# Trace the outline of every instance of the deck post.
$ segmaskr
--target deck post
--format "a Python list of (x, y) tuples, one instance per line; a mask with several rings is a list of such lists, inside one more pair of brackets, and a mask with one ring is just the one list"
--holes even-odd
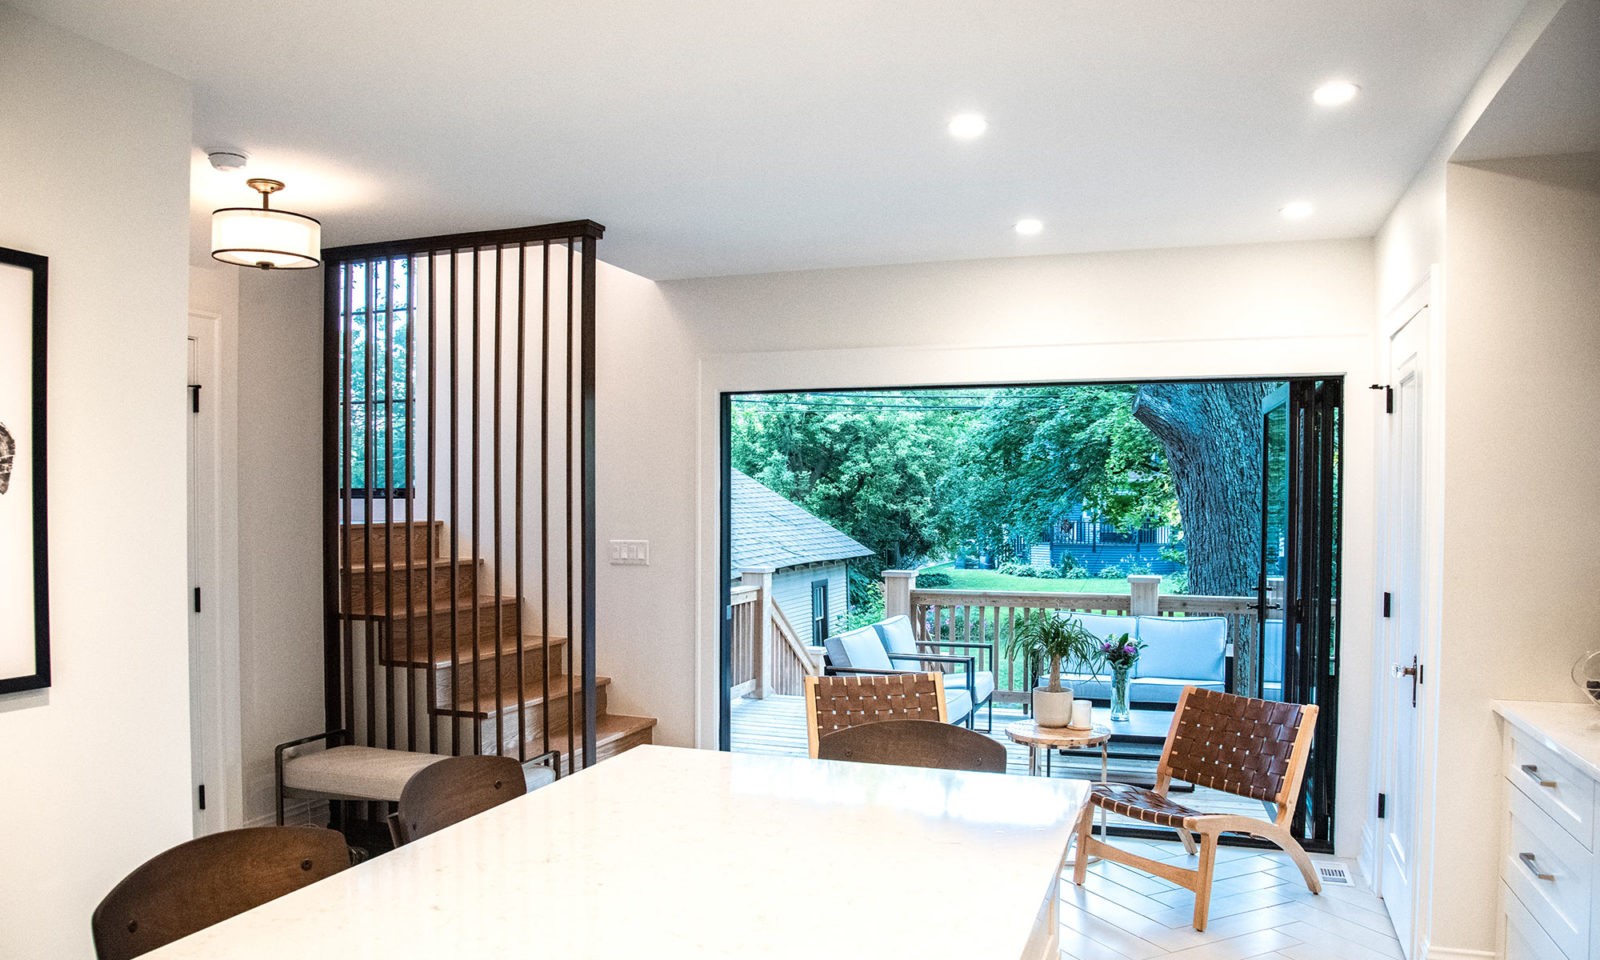
[(752, 653), (754, 658), (753, 687), (746, 697), (753, 699), (765, 699), (772, 687), (773, 671), (773, 653), (772, 646), (776, 633), (773, 624), (773, 581), (774, 567), (755, 567), (741, 571), (741, 585), (757, 587), (757, 595), (752, 616)]
[(884, 570), (883, 574), (885, 611), (885, 618), (901, 615), (911, 616), (911, 592), (914, 587), (917, 574), (916, 570)]
[(1130, 590), (1130, 614), (1134, 616), (1156, 616), (1158, 612), (1158, 604), (1159, 584), (1162, 578), (1158, 575), (1129, 575), (1128, 579)]

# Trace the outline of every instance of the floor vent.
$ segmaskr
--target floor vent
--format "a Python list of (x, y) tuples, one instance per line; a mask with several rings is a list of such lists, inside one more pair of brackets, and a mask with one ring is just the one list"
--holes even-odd
[(1353, 886), (1354, 882), (1349, 870), (1345, 865), (1334, 863), (1317, 863), (1317, 870), (1322, 882), (1327, 885)]

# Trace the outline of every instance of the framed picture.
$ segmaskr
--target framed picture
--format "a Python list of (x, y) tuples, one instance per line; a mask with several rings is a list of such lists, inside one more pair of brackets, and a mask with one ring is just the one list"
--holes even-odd
[(46, 490), (46, 390), (47, 257), (0, 247), (0, 694), (50, 686)]

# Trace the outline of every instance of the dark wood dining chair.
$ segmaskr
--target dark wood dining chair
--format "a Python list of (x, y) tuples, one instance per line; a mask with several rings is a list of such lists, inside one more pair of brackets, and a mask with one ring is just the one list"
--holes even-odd
[(351, 864), (345, 838), (336, 831), (312, 826), (274, 826), (225, 831), (188, 841), (164, 852), (144, 863), (113, 888), (95, 909), (90, 923), (98, 960), (128, 960), (341, 871)]
[[(1218, 837), (1223, 833), (1240, 833), (1268, 840), (1288, 853), (1312, 893), (1321, 893), (1321, 881), (1308, 855), (1293, 836), (1290, 826), (1301, 788), (1318, 713), (1318, 706), (1260, 700), (1191, 686), (1182, 691), (1158, 766), (1153, 790), (1120, 783), (1094, 784), (1077, 826), (1078, 853), (1073, 881), (1080, 886), (1085, 882), (1087, 861), (1093, 856), (1134, 867), (1195, 892), (1193, 927), (1200, 932), (1206, 928)], [(1200, 837), (1197, 869), (1156, 861), (1113, 847), (1090, 833), (1096, 808), (1153, 825), (1175, 829), (1191, 855), (1195, 853), (1194, 834)], [(1272, 804), (1276, 814), (1270, 822), (1241, 815), (1204, 813), (1169, 800), (1168, 789), (1174, 779)]]
[(427, 767), (412, 776), (402, 790), (397, 811), (389, 817), (391, 836), (396, 847), (430, 834), (523, 795), (527, 792), (523, 768), (514, 757), (483, 755), (447, 758)]
[(820, 759), (982, 772), (1005, 773), (1007, 756), (1005, 746), (973, 730), (933, 720), (899, 719), (873, 722), (845, 728), (821, 737), (816, 755)]

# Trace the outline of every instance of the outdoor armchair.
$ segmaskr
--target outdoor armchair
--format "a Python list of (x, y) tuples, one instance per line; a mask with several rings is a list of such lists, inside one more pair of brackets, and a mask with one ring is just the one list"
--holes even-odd
[(972, 727), (976, 692), (974, 673), (976, 657), (925, 653), (889, 653), (873, 625), (825, 638), (828, 664), (825, 672), (829, 675), (917, 674), (926, 670), (929, 662), (965, 666), (964, 674), (951, 674), (960, 680), (959, 685), (941, 685), (946, 701), (947, 718), (949, 722), (964, 722)]
[[(965, 642), (917, 640), (911, 619), (904, 615), (900, 615), (875, 623), (873, 627), (887, 652), (894, 658), (903, 656), (929, 660), (930, 652), (922, 648), (933, 646), (974, 651), (989, 650), (989, 663), (997, 663), (993, 642)], [(938, 658), (953, 656), (967, 662), (965, 673), (947, 673), (945, 679), (948, 686), (965, 686), (972, 700), (974, 710), (988, 704), (986, 733), (993, 731), (993, 696), (996, 688), (994, 672), (974, 670), (977, 655), (956, 654), (952, 655), (941, 654), (937, 650), (931, 652), (935, 662), (946, 662)]]

